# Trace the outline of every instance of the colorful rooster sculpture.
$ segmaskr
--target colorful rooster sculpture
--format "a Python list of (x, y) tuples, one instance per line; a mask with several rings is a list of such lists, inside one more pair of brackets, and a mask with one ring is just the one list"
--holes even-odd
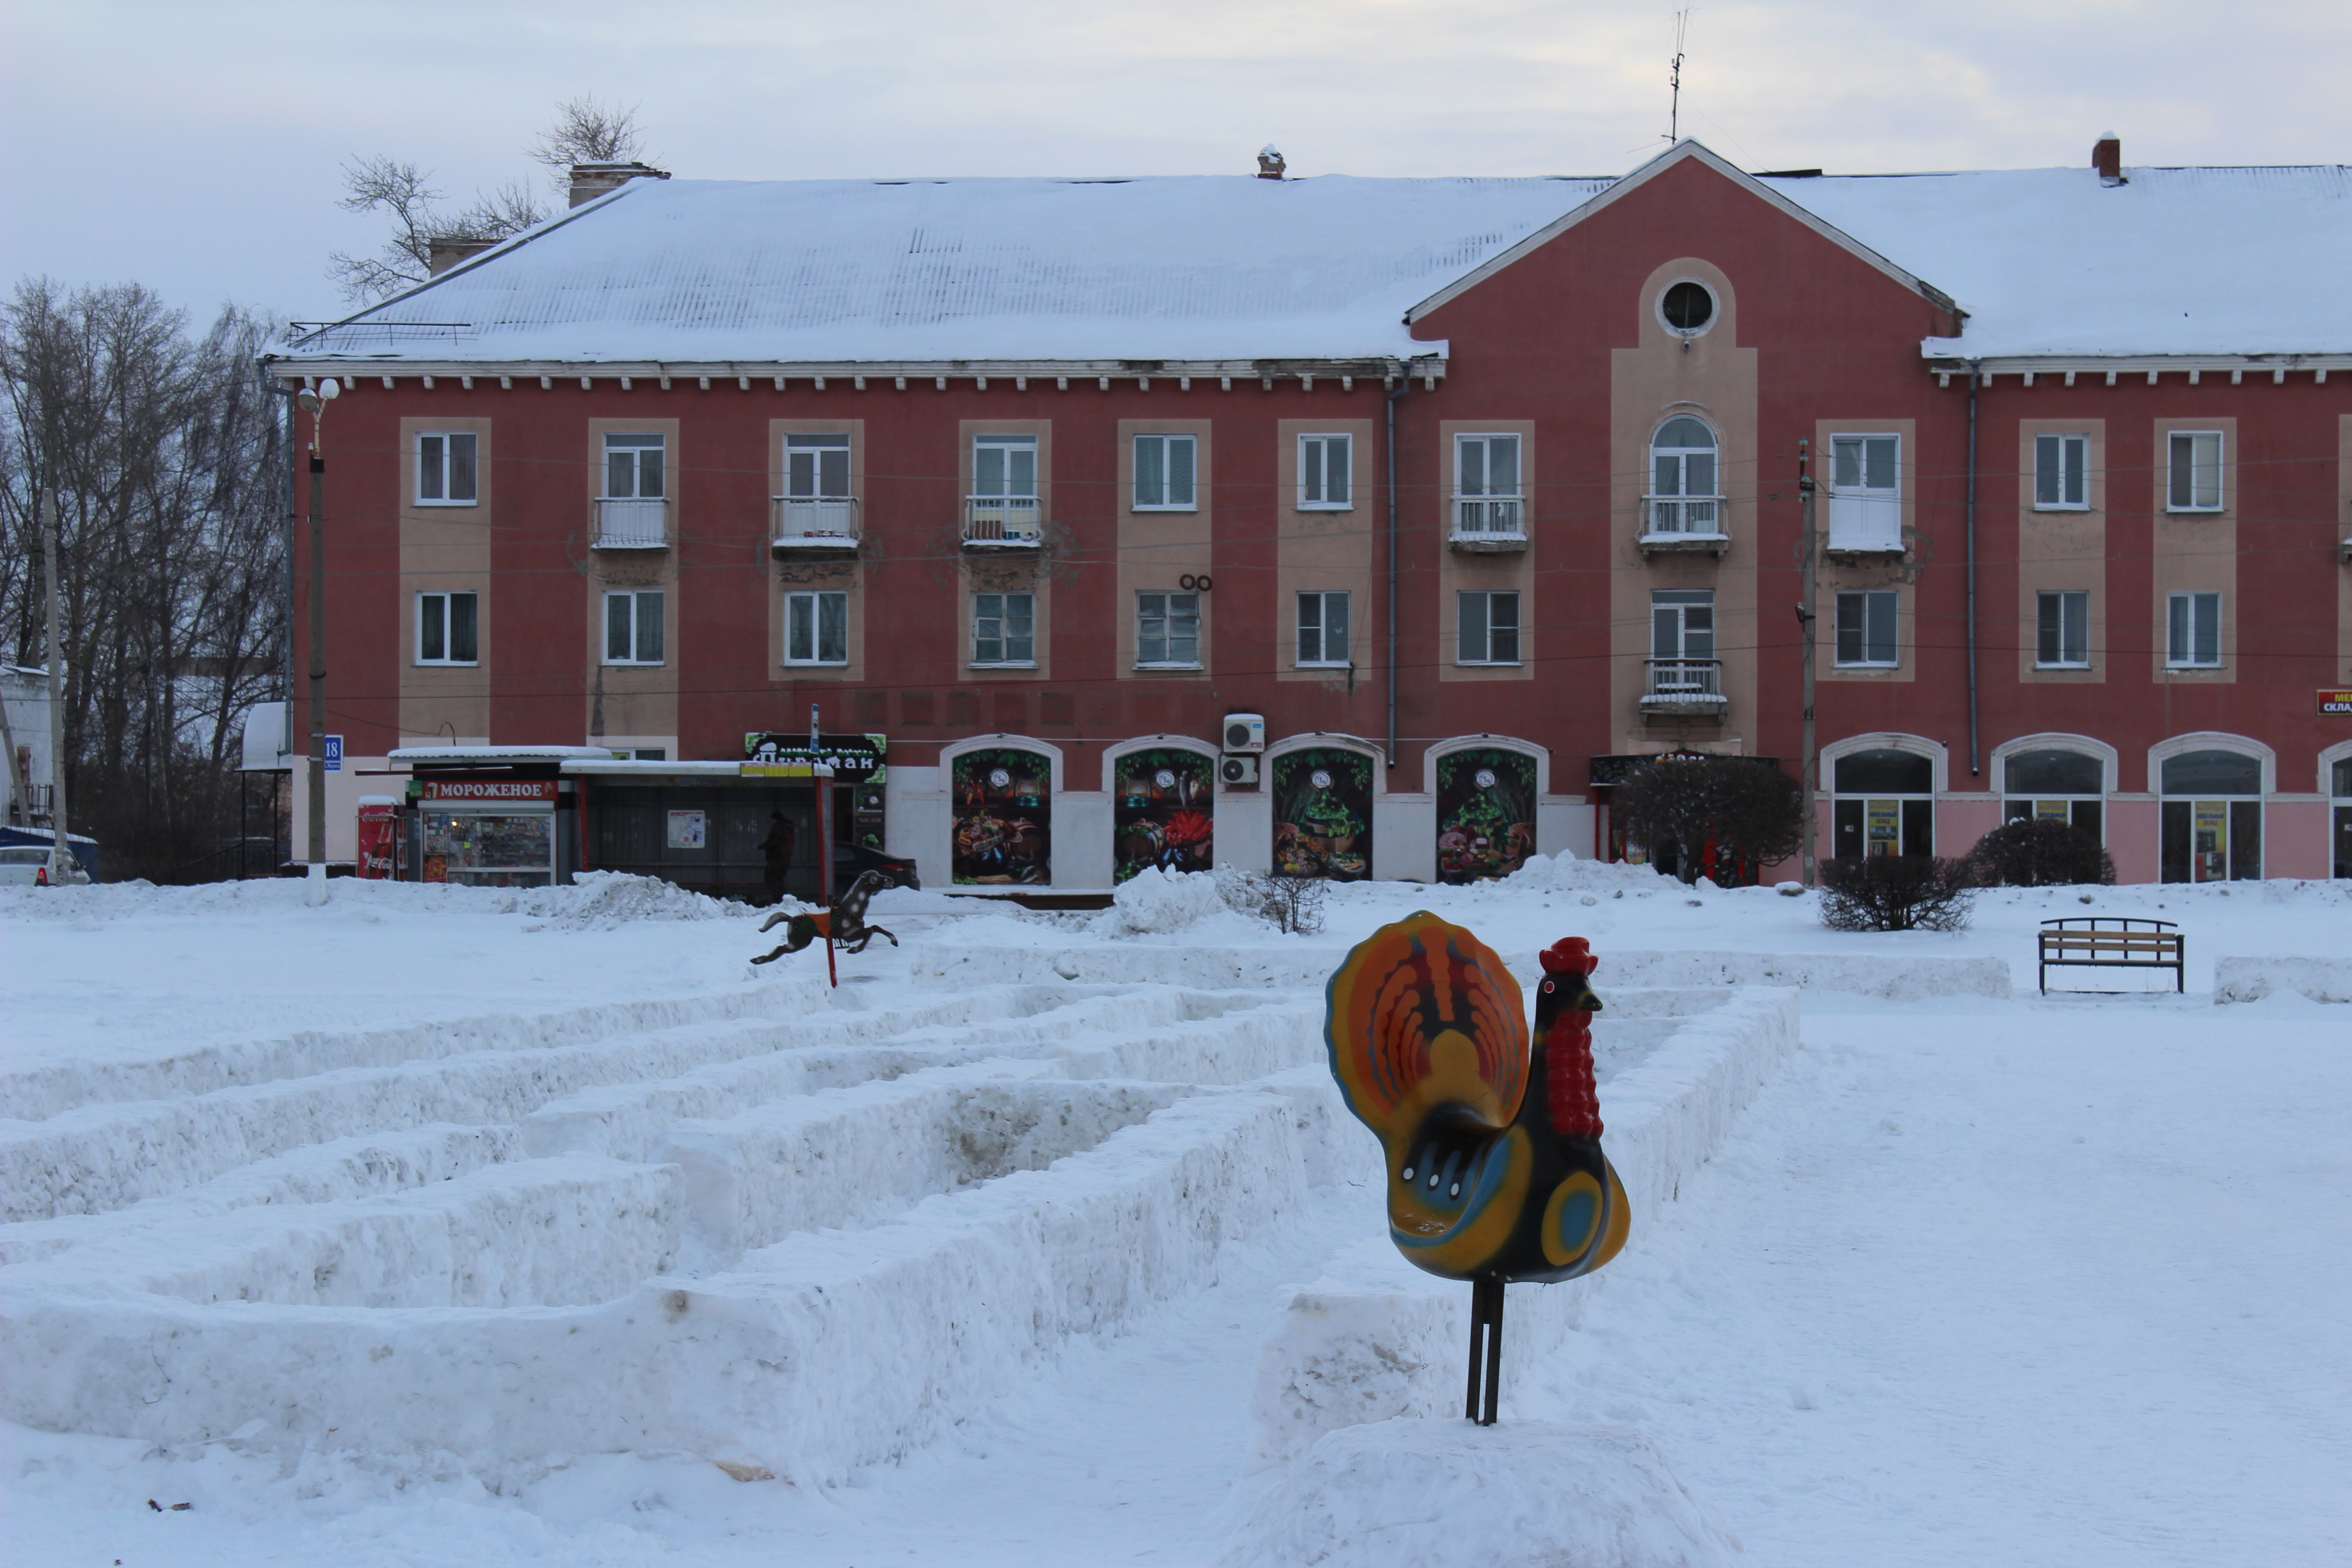
[(1597, 965), (1583, 938), (1565, 939), (1542, 953), (1532, 1056), (1519, 985), (1495, 953), (1470, 932), (1423, 910), (1384, 927), (1350, 951), (1328, 984), (1327, 1038), (1332, 1071), (1351, 1111), (1375, 1132), (1384, 1148), (1391, 1239), (1409, 1261), (1435, 1275), (1474, 1283), (1467, 1416), (1491, 1426), (1496, 1418), (1505, 1285), (1563, 1281), (1601, 1268), (1622, 1247), (1631, 1221), (1625, 1191), (1601, 1150), (1589, 1017), (1602, 1006), (1586, 980)]

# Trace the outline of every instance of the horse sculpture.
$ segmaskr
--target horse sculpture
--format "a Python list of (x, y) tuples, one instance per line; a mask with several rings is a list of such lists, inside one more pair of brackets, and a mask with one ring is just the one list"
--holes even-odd
[(850, 953), (861, 952), (875, 936), (887, 937), (895, 948), (899, 943), (894, 933), (866, 922), (866, 912), (872, 896), (888, 883), (880, 872), (870, 870), (862, 873), (829, 910), (812, 913), (778, 910), (769, 916), (759, 930), (763, 933), (781, 922), (789, 921), (785, 942), (764, 955), (752, 958), (751, 963), (762, 964), (787, 954), (800, 952), (820, 938), (845, 945)]

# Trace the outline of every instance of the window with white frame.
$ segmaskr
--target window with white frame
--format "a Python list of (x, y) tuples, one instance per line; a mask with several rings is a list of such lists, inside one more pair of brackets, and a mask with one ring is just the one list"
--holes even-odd
[(1137, 435), (1133, 440), (1134, 510), (1197, 510), (1195, 486), (1196, 460), (1196, 437), (1190, 435)]
[(1832, 436), (1829, 549), (1891, 552), (1902, 550), (1902, 520), (1899, 482), (1900, 437), (1892, 434)]
[(608, 433), (605, 437), (605, 500), (658, 500), (665, 496), (665, 437), (657, 433)]
[(2036, 665), (2041, 668), (2089, 668), (2088, 626), (2089, 592), (2078, 590), (2042, 592), (2037, 595), (2037, 629)]
[(1033, 504), (1037, 495), (1038, 440), (1034, 435), (982, 435), (974, 437), (973, 457), (974, 497), (1001, 501), (1027, 501)]
[(417, 437), (415, 497), (417, 504), (428, 506), (473, 505), (478, 501), (477, 452), (478, 439), (474, 432), (424, 432)]
[(1034, 595), (1029, 593), (980, 593), (972, 595), (973, 665), (1034, 665)]
[(1513, 434), (1465, 435), (1455, 436), (1455, 500), (1454, 527), (1457, 533), (1517, 535), (1524, 532), (1524, 522), (1519, 436)]
[(1137, 665), (1149, 668), (1199, 668), (1200, 598), (1199, 594), (1150, 591), (1138, 594)]
[(1711, 662), (1715, 659), (1714, 590), (1655, 590), (1652, 592), (1653, 656), (1655, 660), (1681, 663)]
[(847, 661), (846, 623), (848, 594), (845, 591), (794, 591), (785, 594), (785, 637), (784, 663), (791, 665), (845, 665)]
[(1352, 504), (1351, 470), (1352, 437), (1343, 434), (1305, 435), (1298, 437), (1298, 505), (1302, 510), (1350, 508)]
[(1468, 665), (1516, 664), (1519, 662), (1519, 595), (1516, 592), (1464, 591), (1457, 594), (1458, 663)]
[(1349, 595), (1347, 592), (1312, 591), (1297, 595), (1297, 664), (1300, 667), (1345, 668), (1349, 662)]
[(2077, 434), (2040, 434), (2035, 437), (2034, 509), (2038, 510), (2087, 510), (2088, 436)]
[(2223, 437), (2220, 431), (2172, 431), (2168, 437), (2168, 510), (2175, 511), (2217, 511), (2222, 509)]
[(477, 594), (470, 592), (426, 592), (416, 595), (417, 617), (415, 663), (421, 665), (471, 665), (478, 662)]
[(1900, 594), (1894, 590), (1839, 591), (1835, 606), (1835, 663), (1841, 666), (1873, 667), (1895, 666), (1898, 662), (1897, 616)]
[(779, 537), (853, 536), (857, 532), (850, 473), (851, 437), (846, 433), (787, 434), (782, 455), (783, 494), (778, 498), (777, 523)]
[(1645, 532), (1713, 535), (1722, 531), (1716, 437), (1706, 423), (1685, 415), (1667, 421), (1654, 433), (1651, 446), (1651, 481)]
[(664, 658), (664, 594), (659, 591), (609, 591), (604, 594), (605, 620), (604, 663), (611, 665), (660, 665)]
[(2216, 668), (2221, 663), (2221, 594), (2214, 592), (2177, 592), (2169, 594), (2166, 662), (2170, 668)]

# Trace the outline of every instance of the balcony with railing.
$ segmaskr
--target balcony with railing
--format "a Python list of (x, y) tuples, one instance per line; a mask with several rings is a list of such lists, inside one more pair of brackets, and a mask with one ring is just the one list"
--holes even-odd
[(1710, 658), (1652, 658), (1647, 661), (1647, 679), (1640, 707), (1644, 714), (1720, 721), (1728, 704), (1721, 684), (1721, 660)]
[(772, 503), (772, 554), (778, 559), (802, 559), (856, 555), (860, 542), (860, 502), (854, 497), (776, 497)]
[(1523, 498), (1516, 496), (1457, 495), (1453, 498), (1453, 522), (1449, 542), (1454, 551), (1471, 553), (1497, 553), (1525, 551), (1528, 546)]
[(1725, 528), (1727, 506), (1722, 496), (1651, 495), (1642, 498), (1642, 530), (1636, 542), (1645, 555), (1657, 551), (1700, 551), (1721, 555), (1730, 541)]
[(596, 500), (593, 547), (601, 550), (656, 550), (668, 548), (667, 507), (666, 498), (604, 499)]
[(1043, 505), (1036, 496), (992, 495), (966, 497), (961, 541), (966, 549), (983, 552), (1035, 550), (1041, 545)]

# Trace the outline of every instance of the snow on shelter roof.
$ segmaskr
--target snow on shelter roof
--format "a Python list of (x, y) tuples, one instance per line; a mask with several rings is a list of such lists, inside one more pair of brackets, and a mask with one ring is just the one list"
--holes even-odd
[[(1106, 180), (1010, 179), (789, 182), (635, 181), (404, 294), (300, 341), (288, 361), (449, 363), (909, 364), (1360, 360), (1445, 353), (1447, 344), (1412, 339), (1405, 313), (1621, 184), (1614, 179), (1399, 179), (1195, 176)], [(1961, 338), (1925, 341), (1933, 357), (2338, 354), (2352, 353), (2352, 293), (2333, 287), (2352, 251), (2352, 168), (2137, 168), (2111, 188), (2090, 168), (1864, 176), (1762, 176), (1761, 184), (1956, 300), (1969, 314)], [(1683, 156), (1710, 155), (1685, 141), (1628, 179)]]
[(297, 356), (483, 362), (897, 363), (1412, 358), (1444, 347), (1412, 340), (1402, 319), (1414, 302), (1612, 183), (1559, 179), (1364, 179), (1328, 176), (1281, 182), (1247, 177), (1172, 177), (1115, 181), (1006, 179), (740, 183), (640, 180), (298, 346)]

